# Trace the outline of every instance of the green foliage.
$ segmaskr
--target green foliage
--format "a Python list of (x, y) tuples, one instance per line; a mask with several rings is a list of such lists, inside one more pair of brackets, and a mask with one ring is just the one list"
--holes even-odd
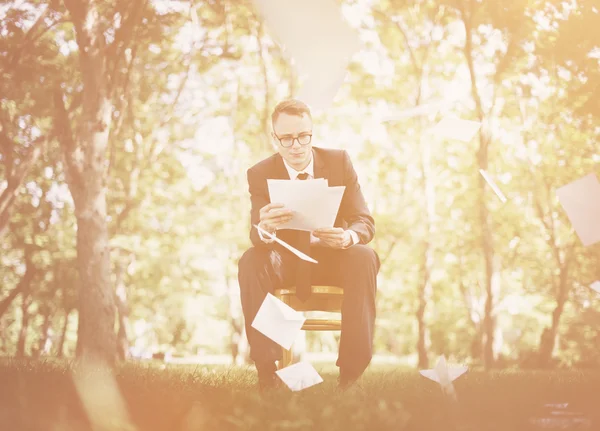
[[(556, 198), (555, 189), (597, 169), (599, 60), (589, 55), (597, 42), (598, 18), (590, 2), (578, 2), (568, 15), (562, 2), (362, 1), (342, 2), (366, 10), (357, 24), (364, 41), (362, 52), (354, 57), (345, 82), (330, 112), (315, 115), (315, 140), (322, 146), (349, 150), (378, 227), (373, 244), (383, 263), (379, 279), (376, 352), (404, 356), (413, 362), (418, 333), (416, 319), (427, 251), (431, 257), (423, 317), (430, 360), (442, 353), (473, 364), (479, 361), (485, 298), (481, 249), (482, 226), (479, 211), (482, 199), (489, 211), (498, 281), (492, 313), (497, 341), (493, 349), (500, 365), (516, 364), (538, 351), (544, 329), (550, 327), (561, 289), (566, 292), (566, 304), (558, 322), (554, 354), (564, 365), (597, 365), (597, 300), (587, 286), (600, 277), (598, 245), (582, 248)], [(289, 59), (262, 24), (249, 1), (195, 2), (198, 25), (194, 27), (187, 3), (144, 6), (130, 46), (123, 50), (111, 44), (112, 121), (106, 181), (113, 283), (126, 286), (130, 343), (141, 353), (163, 350), (189, 354), (199, 351), (232, 355), (232, 340), (242, 338), (236, 262), (250, 245), (246, 169), (273, 151), (268, 135), (269, 113), (275, 103), (297, 90)], [(53, 344), (48, 354), (56, 354), (64, 322), (68, 322), (65, 352), (73, 352), (78, 288), (75, 212), (66, 183), (54, 103), (54, 90), (61, 87), (72, 124), (77, 125), (82, 112), (79, 54), (69, 17), (61, 3), (30, 3), (35, 6), (9, 8), (0, 25), (0, 176), (21, 163), (40, 135), (47, 138), (42, 156), (34, 163), (18, 189), (7, 234), (1, 238), (0, 301), (23, 280), (26, 260), (37, 271), (29, 286), (31, 303), (25, 353), (32, 354), (40, 341), (44, 315), (49, 315)], [(465, 22), (470, 23), (474, 73), (489, 135), (488, 170), (509, 199), (503, 205), (489, 188), (479, 196), (478, 139), (468, 143), (438, 139), (429, 129), (448, 112), (470, 120), (478, 117), (465, 50)], [(22, 296), (18, 296), (0, 320), (3, 353), (15, 354), (22, 319)], [(381, 117), (401, 110), (447, 100), (439, 112), (382, 123)], [(114, 13), (128, 14), (128, 3), (101, 3), (108, 44), (117, 32)], [(324, 341), (330, 351), (336, 351), (334, 336)], [(309, 350), (321, 339), (311, 335)], [(46, 16), (32, 27), (44, 9)]]

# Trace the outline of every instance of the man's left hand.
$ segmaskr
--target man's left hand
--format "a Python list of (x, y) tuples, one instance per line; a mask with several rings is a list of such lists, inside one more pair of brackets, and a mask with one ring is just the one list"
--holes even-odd
[(353, 241), (349, 231), (345, 230), (341, 228), (324, 228), (313, 231), (313, 235), (326, 245), (326, 246), (337, 249), (341, 249), (351, 246)]

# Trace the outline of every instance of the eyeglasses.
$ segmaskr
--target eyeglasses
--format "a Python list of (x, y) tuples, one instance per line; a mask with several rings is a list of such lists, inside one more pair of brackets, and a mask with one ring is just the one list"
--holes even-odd
[(312, 139), (312, 134), (302, 134), (296, 137), (290, 137), (286, 136), (280, 139), (274, 132), (275, 137), (279, 140), (280, 144), (285, 148), (292, 147), (296, 139), (300, 145), (309, 145)]

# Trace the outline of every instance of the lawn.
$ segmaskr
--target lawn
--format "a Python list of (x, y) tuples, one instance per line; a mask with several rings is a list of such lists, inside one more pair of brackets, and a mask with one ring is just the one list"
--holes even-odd
[[(115, 374), (115, 393), (106, 392), (110, 379), (104, 375), (99, 386), (91, 376), (72, 371), (68, 363), (9, 360), (0, 361), (0, 430), (36, 430), (69, 431), (94, 429), (109, 430), (318, 430), (521, 430), (554, 429), (531, 424), (530, 418), (553, 416), (543, 408), (546, 403), (569, 403), (560, 419), (581, 411), (589, 425), (584, 426), (570, 425), (567, 429), (600, 429), (600, 371), (497, 371), (493, 372), (471, 371), (454, 382), (459, 402), (447, 400), (436, 383), (423, 378), (416, 371), (395, 369), (389, 366), (373, 367), (363, 377), (361, 385), (346, 392), (336, 391), (337, 368), (328, 366), (315, 365), (325, 382), (295, 394), (286, 388), (261, 394), (257, 391), (256, 375), (253, 368), (192, 366), (128, 363), (120, 366)], [(123, 411), (131, 420), (119, 419), (118, 398), (123, 398)], [(87, 414), (83, 404), (93, 405), (91, 416)], [(90, 417), (104, 426), (90, 427)]]

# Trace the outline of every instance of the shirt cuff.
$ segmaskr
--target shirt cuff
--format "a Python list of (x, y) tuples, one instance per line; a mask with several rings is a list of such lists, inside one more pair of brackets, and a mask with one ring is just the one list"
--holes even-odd
[(354, 231), (350, 229), (347, 231), (349, 232), (352, 239), (352, 244), (349, 244), (351, 245), (345, 248), (347, 248), (352, 246), (356, 244), (360, 241), (357, 233)]
[[(274, 239), (268, 238), (263, 236), (261, 231), (257, 229), (258, 234), (262, 242), (266, 243), (264, 244), (269, 244), (274, 242)], [(277, 232), (276, 231), (273, 234), (275, 237)]]

